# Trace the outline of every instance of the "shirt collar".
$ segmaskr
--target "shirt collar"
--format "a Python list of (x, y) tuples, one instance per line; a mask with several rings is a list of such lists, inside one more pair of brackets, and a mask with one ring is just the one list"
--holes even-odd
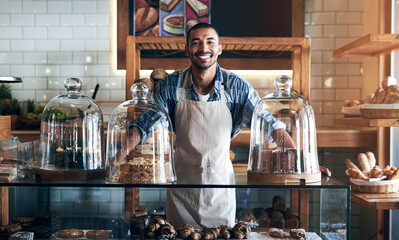
[[(214, 78), (215, 82), (214, 89), (215, 87), (215, 91), (213, 92), (219, 92), (221, 88), (222, 80), (222, 73), (221, 68), (218, 63), (214, 63), (216, 64), (216, 73)], [(187, 86), (190, 90), (195, 92), (192, 79), (191, 70), (191, 66), (187, 69), (189, 76), (188, 80)], [(184, 74), (183, 77), (184, 79)]]

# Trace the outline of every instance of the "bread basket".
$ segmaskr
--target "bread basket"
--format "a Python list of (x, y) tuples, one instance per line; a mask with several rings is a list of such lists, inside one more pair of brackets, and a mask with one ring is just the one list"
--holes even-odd
[(399, 179), (391, 180), (380, 180), (382, 181), (369, 182), (365, 180), (360, 179), (350, 178), (350, 183), (353, 191), (367, 193), (385, 193), (398, 192), (399, 190)]
[(374, 119), (379, 118), (387, 118), (385, 119), (392, 118), (399, 118), (399, 103), (394, 103), (396, 104), (363, 104), (360, 108), (361, 113), (364, 118)]

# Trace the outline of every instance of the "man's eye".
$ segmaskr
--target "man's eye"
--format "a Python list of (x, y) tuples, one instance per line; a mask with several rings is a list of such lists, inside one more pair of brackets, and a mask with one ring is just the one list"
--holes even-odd
[(192, 45), (197, 45), (199, 43), (197, 42), (192, 42)]
[(208, 41), (208, 44), (212, 45), (216, 43), (213, 41)]

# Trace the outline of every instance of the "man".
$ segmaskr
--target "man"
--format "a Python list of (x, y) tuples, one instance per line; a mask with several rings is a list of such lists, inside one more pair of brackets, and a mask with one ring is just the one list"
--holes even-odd
[[(187, 35), (187, 41), (185, 53), (191, 60), (191, 67), (178, 71), (166, 77), (155, 90), (152, 96), (153, 100), (166, 109), (171, 119), (176, 136), (175, 165), (177, 175), (191, 173), (214, 173), (218, 175), (224, 175), (233, 173), (233, 168), (229, 156), (230, 142), (244, 126), (250, 127), (253, 111), (256, 104), (260, 99), (257, 93), (247, 81), (239, 76), (220, 67), (217, 62), (218, 57), (222, 52), (222, 48), (217, 31), (210, 25), (205, 23), (198, 23), (190, 29)], [(167, 218), (172, 225), (177, 226), (184, 224), (191, 224), (194, 228), (205, 227), (215, 227), (223, 224), (233, 226), (235, 221), (235, 188), (227, 189), (222, 188), (214, 189), (206, 188), (202, 189), (168, 189), (167, 196)], [(277, 143), (283, 142), (285, 148), (294, 148), (295, 145), (288, 133), (284, 130), (285, 126), (268, 112), (265, 117), (268, 122), (270, 131)], [(132, 131), (130, 146), (134, 146), (148, 135), (145, 129), (138, 124)]]

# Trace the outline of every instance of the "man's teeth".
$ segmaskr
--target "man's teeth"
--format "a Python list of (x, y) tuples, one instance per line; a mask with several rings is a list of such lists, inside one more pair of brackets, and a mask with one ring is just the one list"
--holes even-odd
[(198, 56), (198, 58), (203, 59), (208, 59), (210, 57), (207, 55), (203, 56)]

